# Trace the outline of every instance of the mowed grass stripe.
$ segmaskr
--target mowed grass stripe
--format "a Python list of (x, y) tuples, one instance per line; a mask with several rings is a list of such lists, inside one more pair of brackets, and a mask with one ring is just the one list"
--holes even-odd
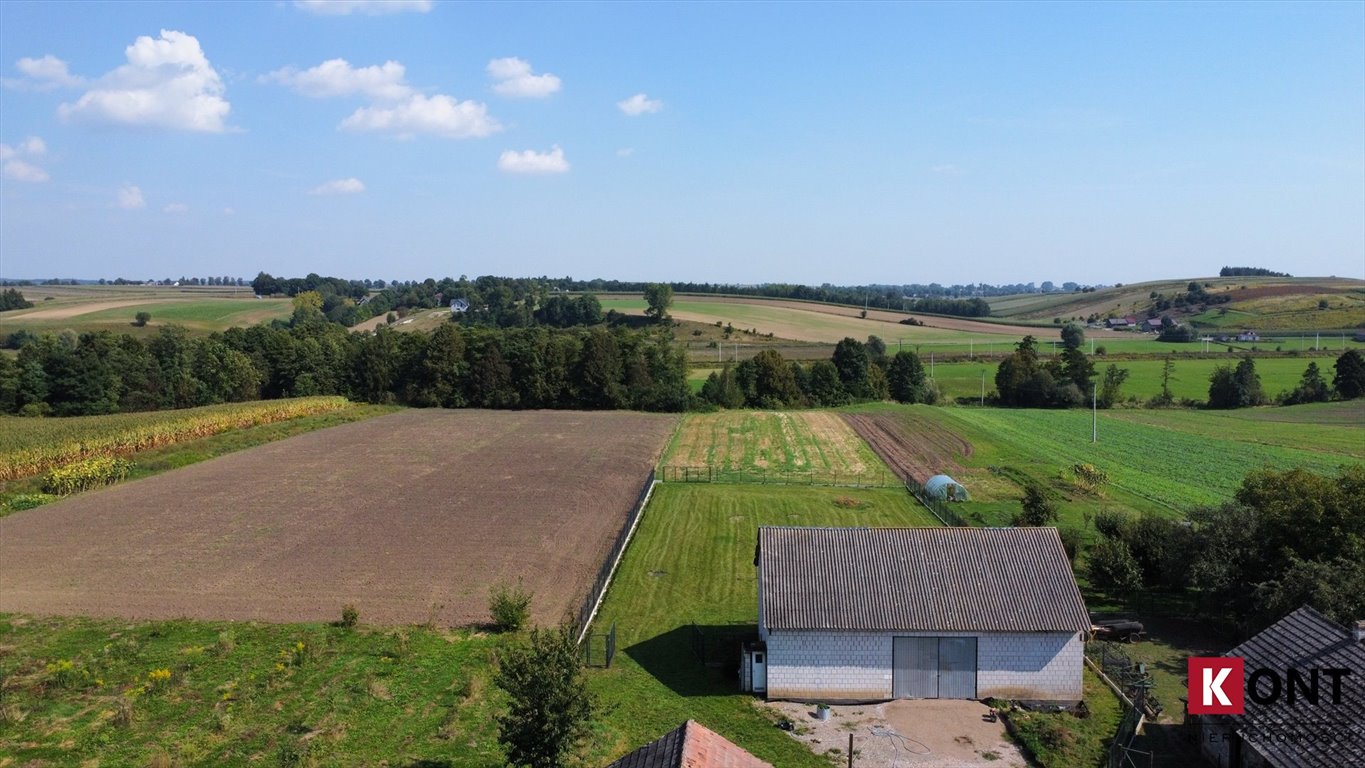
[(602, 737), (617, 745), (621, 754), (670, 730), (687, 718), (695, 719), (775, 765), (799, 767), (828, 765), (772, 724), (726, 671), (704, 668), (695, 658), (690, 643), (690, 623), (753, 628), (757, 619), (757, 580), (752, 558), (760, 525), (861, 526), (917, 526), (937, 523), (910, 496), (900, 489), (784, 488), (767, 486), (663, 484), (657, 487), (616, 576), (594, 628), (599, 633), (616, 623), (619, 651), (613, 668), (592, 675), (593, 689), (612, 705)]
[(660, 462), (666, 466), (709, 466), (732, 471), (746, 471), (840, 473), (880, 473), (888, 471), (880, 458), (834, 413), (819, 411), (780, 412), (768, 411), (722, 411), (714, 413), (687, 414)]

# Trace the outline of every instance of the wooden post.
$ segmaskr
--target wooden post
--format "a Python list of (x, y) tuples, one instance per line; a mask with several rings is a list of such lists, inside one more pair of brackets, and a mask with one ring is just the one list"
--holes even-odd
[(853, 768), (854, 764), (853, 745), (853, 740), (854, 736), (852, 732), (849, 733), (848, 754), (848, 768)]

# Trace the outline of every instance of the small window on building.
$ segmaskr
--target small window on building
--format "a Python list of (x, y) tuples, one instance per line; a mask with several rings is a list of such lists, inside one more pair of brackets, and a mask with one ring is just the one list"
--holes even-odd
[(764, 653), (754, 653), (754, 663), (759, 664), (764, 663)]

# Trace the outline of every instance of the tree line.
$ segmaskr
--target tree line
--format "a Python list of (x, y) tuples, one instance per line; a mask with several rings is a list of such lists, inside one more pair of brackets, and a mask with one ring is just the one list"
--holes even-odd
[(666, 332), (621, 327), (496, 329), (445, 324), (432, 333), (399, 333), (383, 326), (373, 334), (356, 334), (325, 320), (314, 306), (297, 307), (292, 321), (232, 329), (200, 338), (171, 325), (147, 340), (106, 331), (25, 336), (16, 357), (0, 356), (0, 413), (80, 415), (190, 407), (225, 402), (330, 394), (371, 402), (444, 407), (630, 409), (679, 412), (690, 405), (685, 359)]
[[(1041, 407), (1062, 408), (1083, 405), (1093, 397), (1096, 407), (1109, 408), (1122, 400), (1122, 387), (1129, 375), (1128, 370), (1112, 363), (1099, 375), (1091, 358), (1082, 351), (1084, 331), (1078, 324), (1066, 324), (1061, 330), (1063, 352), (1047, 361), (1040, 357), (1037, 338), (1029, 335), (1016, 344), (1014, 351), (999, 363), (995, 378), (995, 403), (1009, 407)], [(1284, 405), (1329, 401), (1335, 396), (1347, 400), (1365, 395), (1365, 356), (1353, 349), (1342, 353), (1334, 364), (1335, 374), (1330, 385), (1316, 362), (1310, 362), (1296, 387), (1275, 397), (1274, 402)], [(1217, 409), (1230, 409), (1268, 404), (1273, 401), (1264, 391), (1253, 359), (1248, 355), (1236, 364), (1217, 367), (1210, 376), (1207, 407)], [(1168, 384), (1175, 365), (1168, 357), (1163, 367), (1161, 393), (1150, 401), (1149, 405), (1159, 407), (1177, 404)]]
[(857, 401), (878, 401), (891, 399), (904, 403), (935, 403), (939, 398), (938, 390), (928, 378), (919, 357), (912, 351), (901, 351), (888, 356), (884, 341), (871, 335), (865, 343), (847, 337), (836, 345), (831, 360), (813, 362), (807, 365), (788, 360), (775, 350), (764, 350), (753, 357), (710, 374), (701, 389), (700, 398), (705, 405), (728, 408), (780, 408), (845, 405)]

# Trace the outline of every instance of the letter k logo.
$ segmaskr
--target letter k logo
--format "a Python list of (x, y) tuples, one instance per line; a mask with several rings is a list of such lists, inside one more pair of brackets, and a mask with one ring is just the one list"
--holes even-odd
[(1192, 714), (1244, 714), (1244, 662), (1241, 658), (1225, 657), (1191, 657), (1188, 662), (1188, 711)]

